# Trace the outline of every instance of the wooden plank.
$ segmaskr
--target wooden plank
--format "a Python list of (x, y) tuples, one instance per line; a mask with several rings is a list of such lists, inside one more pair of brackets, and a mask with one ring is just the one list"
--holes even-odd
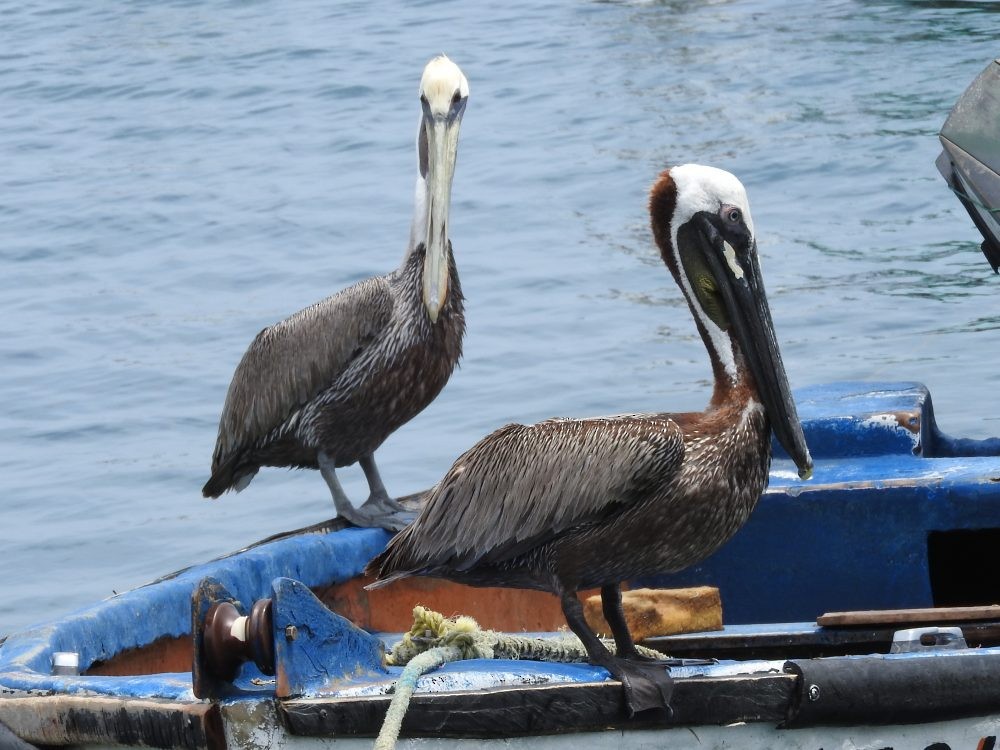
[[(556, 684), (488, 690), (415, 695), (402, 725), (402, 736), (421, 736), (487, 738), (543, 733), (603, 730), (612, 727), (628, 728), (765, 721), (778, 723), (785, 719), (797, 677), (785, 673), (714, 678), (688, 678), (676, 680), (672, 705), (674, 716), (668, 719), (666, 712), (652, 712), (629, 719), (619, 682)], [(290, 732), (304, 736), (375, 736), (381, 727), (391, 698), (387, 696), (332, 699), (313, 698), (282, 701), (278, 707)]]
[[(672, 657), (682, 658), (753, 659), (778, 660), (878, 653), (888, 653), (899, 625), (883, 624), (879, 625), (860, 625), (849, 628), (811, 628), (800, 631), (706, 633), (649, 638), (642, 643)], [(959, 623), (969, 647), (1000, 646), (1000, 622), (984, 620)]]
[(981, 606), (887, 610), (835, 612), (826, 613), (817, 618), (817, 624), (824, 627), (846, 627), (885, 624), (901, 625), (906, 624), (919, 625), (991, 620), (1000, 620), (1000, 605)]
[(123, 650), (106, 661), (96, 661), (87, 668), (85, 675), (120, 676), (150, 675), (163, 673), (184, 672), (191, 670), (193, 656), (192, 639), (188, 636), (175, 637), (165, 636), (150, 644), (139, 648)]
[[(719, 631), (723, 629), (722, 605), (718, 588), (709, 586), (667, 589), (643, 588), (622, 592), (622, 608), (628, 629), (634, 639), (640, 641), (651, 637), (694, 632)], [(594, 632), (603, 636), (608, 636), (612, 633), (603, 613), (603, 599), (599, 594), (585, 598), (583, 602), (585, 619)]]
[[(546, 592), (506, 588), (474, 587), (434, 578), (416, 577), (401, 579), (389, 585), (370, 591), (363, 589), (372, 580), (359, 576), (342, 583), (316, 590), (316, 594), (329, 608), (365, 629), (383, 632), (406, 632), (413, 626), (413, 607), (419, 604), (449, 617), (458, 613), (473, 617), (482, 628), (510, 632), (547, 632), (564, 628), (566, 623), (557, 598)], [(584, 591), (580, 596), (586, 596), (596, 591)]]
[(0, 697), (0, 721), (23, 740), (36, 745), (95, 744), (143, 745), (158, 748), (182, 748), (194, 750), (221, 750), (226, 746), (219, 707), (209, 703), (96, 696), (33, 696)]

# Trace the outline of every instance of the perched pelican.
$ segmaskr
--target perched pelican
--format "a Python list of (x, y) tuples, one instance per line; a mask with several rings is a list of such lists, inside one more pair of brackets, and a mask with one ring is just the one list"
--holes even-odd
[[(729, 539), (746, 521), (767, 484), (772, 430), (798, 466), (800, 477), (811, 477), (812, 463), (786, 379), (759, 270), (754, 230), (745, 190), (733, 174), (700, 165), (680, 165), (663, 173), (651, 191), (650, 210), (654, 236), (665, 262), (686, 297), (711, 360), (716, 383), (711, 400), (704, 413), (630, 414), (592, 419), (552, 419), (532, 425), (510, 424), (492, 433), (460, 457), (430, 493), (421, 513), (366, 568), (377, 586), (411, 575), (435, 576), (478, 586), (504, 586), (545, 590), (559, 596), (567, 622), (586, 647), (590, 658), (622, 682), (630, 712), (669, 705), (672, 687), (665, 665), (643, 660), (637, 652), (621, 611), (621, 581), (680, 570), (705, 558)], [(600, 586), (604, 613), (613, 633), (618, 655), (612, 655), (585, 623), (578, 590)]]
[[(417, 139), (418, 167), (415, 209), (408, 248), (400, 267), (387, 275), (366, 279), (259, 332), (236, 369), (226, 397), (211, 469), (212, 475), (202, 490), (205, 497), (217, 497), (228, 489), (243, 490), (263, 465), (318, 468), (329, 486), (338, 514), (355, 524), (398, 529), (408, 520), (398, 504), (389, 498), (375, 465), (374, 452), (386, 438), (428, 405), (443, 388), (461, 356), (464, 327), (463, 298), (448, 233), (449, 207), (460, 125), (469, 95), (469, 84), (459, 67), (443, 55), (426, 64), (420, 84), (421, 119)], [(361, 509), (353, 507), (339, 482), (334, 469), (360, 462), (371, 492)]]

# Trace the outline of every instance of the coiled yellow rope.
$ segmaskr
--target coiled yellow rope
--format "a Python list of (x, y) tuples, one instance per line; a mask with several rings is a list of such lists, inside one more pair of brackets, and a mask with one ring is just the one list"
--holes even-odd
[[(401, 726), (417, 681), (420, 676), (448, 662), (475, 658), (548, 661), (563, 663), (586, 662), (588, 658), (586, 650), (576, 636), (572, 635), (554, 639), (512, 635), (481, 629), (473, 618), (462, 616), (449, 619), (439, 613), (417, 605), (414, 609), (414, 624), (393, 649), (387, 660), (390, 665), (405, 666), (394, 688), (394, 693), (382, 727), (374, 746), (375, 750), (393, 750), (399, 735)], [(664, 656), (657, 651), (639, 646), (638, 653), (655, 658)], [(606, 644), (614, 653), (615, 643)]]

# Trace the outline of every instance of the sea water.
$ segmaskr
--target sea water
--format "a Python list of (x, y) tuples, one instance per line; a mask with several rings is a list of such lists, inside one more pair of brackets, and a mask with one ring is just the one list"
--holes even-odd
[[(436, 402), (386, 441), (377, 457), (388, 489), (398, 496), (433, 485), (460, 452), (503, 423), (552, 417), (702, 408), (710, 390), (710, 369), (688, 311), (651, 243), (646, 191), (662, 168), (691, 160), (729, 169), (747, 185), (774, 322), (792, 387), (845, 379), (922, 381), (931, 388), (942, 429), (968, 438), (1000, 433), (996, 355), (1000, 324), (1000, 284), (978, 251), (978, 234), (934, 167), (938, 131), (956, 97), (999, 52), (1000, 5), (990, 2), (751, 0), (739, 2), (339, 2), (335, 0), (87, 2), (0, 2), (0, 560), (0, 634), (51, 617), (268, 535), (333, 516), (329, 493), (317, 472), (264, 469), (244, 493), (209, 502), (201, 498), (229, 377), (259, 329), (366, 276), (392, 270), (402, 258), (411, 220), (420, 70), (430, 57), (444, 51), (464, 69), (472, 90), (462, 128), (450, 226), (468, 308), (463, 364)], [(348, 492), (360, 501), (368, 492), (359, 469), (340, 471)]]

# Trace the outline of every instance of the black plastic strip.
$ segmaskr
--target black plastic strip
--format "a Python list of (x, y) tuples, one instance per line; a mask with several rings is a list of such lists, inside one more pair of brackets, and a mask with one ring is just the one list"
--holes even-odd
[(797, 695), (791, 704), (785, 727), (870, 724), (919, 723), (971, 716), (1000, 710), (1000, 654), (963, 653), (901, 658), (871, 657), (848, 657), (787, 661), (784, 670), (798, 676)]

